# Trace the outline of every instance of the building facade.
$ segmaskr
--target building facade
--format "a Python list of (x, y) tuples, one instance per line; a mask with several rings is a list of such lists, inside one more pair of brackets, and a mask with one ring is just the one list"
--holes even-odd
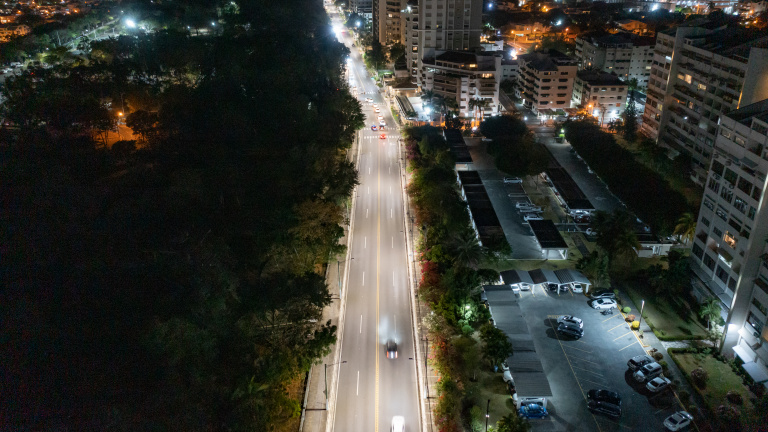
[(614, 73), (621, 78), (627, 81), (636, 78), (639, 88), (643, 89), (647, 87), (651, 72), (655, 42), (654, 38), (623, 33), (598, 36), (590, 35), (576, 38), (576, 57), (581, 68), (596, 68), (603, 71)]
[(373, 0), (349, 0), (349, 6), (351, 11), (356, 13), (367, 18), (372, 17), (373, 7)]
[(407, 66), (410, 71), (412, 77), (416, 77), (419, 69), (420, 50), (419, 49), (419, 11), (418, 0), (409, 0), (401, 15), (402, 22), (401, 27), (403, 34), (402, 39), (405, 50), (405, 54)]
[(433, 58), (436, 51), (455, 51), (468, 50), (480, 47), (480, 37), (482, 33), (482, 10), (483, 4), (482, 0), (419, 0), (418, 15), (419, 34), (418, 47), (421, 52), (420, 57)]
[(615, 75), (609, 73), (596, 71), (578, 71), (574, 83), (572, 100), (574, 105), (588, 107), (591, 113), (603, 124), (607, 123), (620, 117), (626, 107), (627, 99), (628, 85)]
[(553, 110), (569, 108), (578, 67), (576, 61), (566, 55), (555, 50), (550, 50), (546, 52), (537, 52), (517, 56), (520, 69), (518, 83), (516, 87), (516, 96), (522, 99), (524, 105), (535, 113), (540, 113), (544, 110)]
[(766, 196), (768, 166), (768, 99), (720, 116), (720, 123), (692, 247), (691, 261), (694, 276), (692, 282), (695, 296), (700, 300), (714, 297), (720, 300), (725, 321), (723, 352), (735, 354), (743, 360), (745, 370), (758, 382), (768, 386), (768, 300), (768, 215)]
[(470, 100), (484, 100), (487, 104), (483, 111), (484, 116), (488, 116), (499, 111), (499, 91), (502, 56), (500, 53), (475, 53), (467, 51), (443, 51), (436, 53), (435, 57), (422, 59), (423, 67), (419, 75), (419, 85), (423, 91), (432, 91), (447, 99), (454, 99), (457, 103), (461, 117), (467, 117), (477, 114), (470, 106)]
[(677, 152), (690, 155), (693, 161), (691, 179), (700, 184), (704, 184), (712, 156), (720, 114), (768, 98), (768, 37), (747, 38), (749, 34), (743, 29), (709, 21), (702, 21), (693, 25), (658, 33), (648, 87), (646, 104), (643, 116), (642, 129), (647, 135), (657, 139), (658, 143)]
[(406, 0), (372, 0), (373, 19), (372, 24), (373, 34), (381, 44), (386, 46), (395, 43), (400, 43), (402, 34), (401, 27), (401, 13), (406, 5)]

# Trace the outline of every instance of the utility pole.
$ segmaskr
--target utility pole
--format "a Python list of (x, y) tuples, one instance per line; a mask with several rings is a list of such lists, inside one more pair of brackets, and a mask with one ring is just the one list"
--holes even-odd
[(325, 406), (325, 410), (328, 410), (328, 393), (327, 372), (327, 367), (342, 364), (347, 363), (347, 361), (343, 361), (335, 363), (328, 365), (330, 364), (324, 364), (324, 370), (325, 390), (325, 395), (326, 399)]

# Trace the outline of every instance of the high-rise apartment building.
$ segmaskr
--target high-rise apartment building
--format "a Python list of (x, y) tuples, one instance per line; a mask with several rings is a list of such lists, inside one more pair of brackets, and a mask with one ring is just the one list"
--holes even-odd
[(516, 95), (523, 100), (523, 105), (538, 114), (546, 110), (553, 110), (569, 108), (578, 67), (576, 61), (570, 57), (555, 50), (550, 50), (546, 52), (536, 52), (518, 56), (519, 69), (518, 83), (516, 90)]
[(766, 177), (768, 173), (768, 99), (719, 116), (720, 121), (692, 248), (692, 262), (694, 295), (700, 300), (715, 297), (721, 302), (725, 324), (723, 351), (727, 353), (733, 352), (744, 361), (744, 369), (758, 382), (768, 383), (768, 297), (768, 198)]
[(591, 113), (597, 117), (601, 124), (606, 124), (620, 117), (626, 106), (627, 101), (628, 85), (615, 75), (605, 72), (584, 70), (578, 71), (574, 83), (572, 100), (575, 106), (586, 106)]
[(655, 48), (642, 125), (642, 131), (657, 139), (659, 144), (691, 156), (693, 160), (693, 180), (702, 185), (706, 180), (720, 115), (768, 97), (768, 37), (728, 24), (704, 20), (658, 33)]
[(639, 88), (646, 88), (650, 77), (655, 41), (653, 37), (639, 36), (632, 34), (619, 33), (617, 34), (595, 35), (587, 35), (576, 38), (575, 43), (576, 58), (578, 59), (580, 68), (586, 69), (592, 67), (606, 72), (613, 73), (627, 82), (632, 79), (636, 79)]
[(349, 6), (351, 11), (356, 13), (368, 19), (372, 18), (373, 6), (373, 0), (350, 0)]
[(419, 64), (418, 65), (420, 51), (419, 48), (419, 0), (408, 0), (406, 6), (401, 15), (402, 19), (401, 29), (403, 33), (402, 39), (405, 50), (406, 63), (412, 77), (417, 75)]
[(444, 51), (451, 50), (455, 51), (468, 50), (480, 47), (480, 38), (482, 31), (482, 14), (483, 0), (419, 0), (418, 12), (419, 38), (418, 45), (422, 57), (430, 58), (435, 56), (435, 51)]
[(406, 0), (372, 0), (373, 17), (372, 28), (374, 37), (383, 45), (389, 45), (395, 43), (400, 43), (402, 34), (401, 27), (401, 13), (405, 6)]

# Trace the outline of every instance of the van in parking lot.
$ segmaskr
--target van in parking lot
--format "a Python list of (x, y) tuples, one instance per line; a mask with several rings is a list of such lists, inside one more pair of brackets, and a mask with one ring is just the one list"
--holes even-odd
[(634, 373), (633, 376), (636, 381), (642, 383), (646, 382), (661, 375), (663, 370), (660, 364), (656, 362), (652, 362), (654, 363), (647, 364), (643, 366)]
[(621, 408), (618, 406), (607, 402), (595, 400), (590, 400), (588, 403), (588, 408), (593, 412), (603, 414), (615, 418), (621, 417)]
[(648, 355), (637, 355), (639, 356), (632, 357), (627, 363), (628, 368), (633, 371), (635, 371), (646, 365), (654, 362), (654, 359)]

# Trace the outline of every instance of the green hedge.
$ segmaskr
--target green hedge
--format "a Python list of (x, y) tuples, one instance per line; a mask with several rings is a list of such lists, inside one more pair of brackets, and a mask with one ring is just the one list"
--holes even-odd
[(689, 207), (684, 196), (669, 185), (668, 181), (649, 168), (635, 160), (634, 155), (616, 143), (612, 135), (603, 131), (595, 124), (584, 120), (574, 122), (567, 122), (563, 125), (567, 139), (583, 159), (608, 186), (610, 190), (655, 231), (670, 232), (684, 212), (698, 211)]

